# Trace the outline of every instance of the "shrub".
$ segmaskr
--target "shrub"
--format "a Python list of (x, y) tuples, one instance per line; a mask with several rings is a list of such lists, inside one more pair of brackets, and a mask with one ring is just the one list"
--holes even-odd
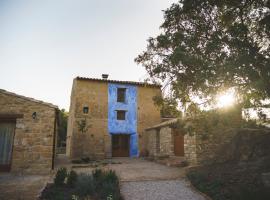
[(119, 181), (117, 176), (115, 172), (116, 171), (109, 170), (111, 171), (104, 172), (104, 180), (102, 181), (106, 182), (117, 183), (117, 185)]
[(78, 177), (75, 189), (76, 194), (81, 197), (83, 197), (94, 194), (95, 190), (94, 182), (93, 179), (92, 175), (86, 174), (80, 174)]
[(120, 191), (119, 180), (115, 172), (111, 170), (109, 171), (103, 171), (99, 169), (97, 169), (92, 172), (95, 190), (98, 194), (101, 199), (106, 199), (111, 198), (115, 200), (117, 200), (121, 199)]
[(58, 168), (56, 175), (54, 179), (54, 182), (55, 186), (63, 186), (67, 175), (67, 169), (65, 168), (60, 168), (59, 170)]
[(70, 187), (74, 187), (77, 180), (78, 175), (77, 174), (75, 171), (71, 170), (67, 177), (67, 185)]
[(100, 199), (108, 199), (106, 198), (110, 197), (115, 200), (121, 199), (120, 198), (120, 192), (118, 187), (119, 186), (112, 182), (103, 182), (102, 185), (102, 191), (101, 189), (99, 193)]
[(88, 163), (92, 160), (88, 157), (84, 157), (80, 159), (85, 163)]
[(84, 162), (81, 160), (72, 160), (71, 162), (74, 164), (82, 164)]
[[(91, 174), (81, 174), (77, 175), (76, 171), (71, 171), (67, 174), (66, 168), (60, 168), (57, 172), (54, 180), (54, 184), (48, 184), (44, 191), (42, 192), (41, 199), (44, 200), (86, 200), (91, 198), (100, 200), (102, 199), (121, 200), (119, 181), (118, 177), (114, 171), (103, 171), (99, 169), (94, 170)], [(67, 178), (66, 185), (65, 182), (66, 177)]]

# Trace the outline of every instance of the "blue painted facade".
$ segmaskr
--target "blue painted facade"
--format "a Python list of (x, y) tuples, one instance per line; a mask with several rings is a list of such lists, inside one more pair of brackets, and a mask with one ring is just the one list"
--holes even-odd
[[(130, 157), (134, 157), (138, 156), (138, 145), (137, 122), (137, 87), (132, 85), (117, 84), (113, 84), (112, 83), (108, 84), (108, 130), (111, 135), (114, 134), (129, 134), (130, 136)], [(120, 88), (126, 88), (125, 102), (117, 102), (117, 89)], [(117, 110), (124, 110), (126, 111), (126, 115), (125, 120), (117, 120)]]

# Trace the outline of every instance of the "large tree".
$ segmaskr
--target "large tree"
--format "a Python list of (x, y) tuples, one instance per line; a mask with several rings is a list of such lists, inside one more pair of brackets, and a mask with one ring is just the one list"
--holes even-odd
[(182, 103), (190, 102), (193, 96), (208, 98), (223, 90), (234, 87), (242, 97), (243, 102), (249, 102), (258, 103), (258, 100), (265, 99), (270, 97), (270, 0), (181, 0), (164, 11), (164, 21), (161, 27), (161, 33), (156, 37), (149, 38), (147, 49), (138, 56), (135, 61), (144, 66), (152, 78), (163, 81), (169, 80), (171, 84), (173, 93)]

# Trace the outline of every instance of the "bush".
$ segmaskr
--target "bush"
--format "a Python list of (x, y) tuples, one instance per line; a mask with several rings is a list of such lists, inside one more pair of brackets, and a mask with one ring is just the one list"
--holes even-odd
[[(80, 200), (89, 199), (93, 198), (98, 200), (105, 199), (121, 200), (119, 180), (115, 172), (113, 171), (103, 171), (99, 169), (94, 170), (91, 174), (81, 174), (77, 175), (76, 171), (70, 171), (67, 176), (67, 168), (62, 168), (57, 171), (54, 181), (54, 184), (48, 184), (44, 191), (42, 193), (41, 199), (44, 200), (75, 200), (73, 199)], [(66, 177), (67, 178), (66, 185), (65, 182)]]
[(67, 186), (72, 187), (74, 187), (77, 180), (78, 175), (77, 174), (75, 171), (71, 170), (67, 177)]
[(115, 172), (116, 171), (109, 170), (111, 171), (104, 172), (104, 182), (110, 182), (118, 184), (119, 182), (118, 177)]
[(120, 191), (119, 180), (115, 172), (111, 170), (109, 171), (103, 171), (99, 169), (97, 169), (92, 172), (92, 173), (95, 189), (97, 191), (100, 198), (103, 199), (111, 198), (115, 200), (121, 199)]
[(93, 179), (92, 175), (86, 174), (80, 174), (78, 177), (75, 189), (76, 193), (79, 197), (84, 197), (89, 195), (93, 195), (95, 191), (95, 188)]
[(92, 160), (88, 157), (85, 157), (80, 159), (85, 163), (88, 163)]
[(54, 182), (55, 186), (63, 186), (66, 178), (67, 176), (67, 169), (65, 168), (62, 168), (58, 169), (58, 170), (54, 179)]
[(81, 160), (72, 160), (71, 162), (74, 164), (82, 164), (84, 162)]

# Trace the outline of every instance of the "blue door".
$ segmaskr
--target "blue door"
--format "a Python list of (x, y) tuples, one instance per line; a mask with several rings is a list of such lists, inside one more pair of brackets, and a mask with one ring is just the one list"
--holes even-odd
[(10, 171), (11, 165), (11, 160), (13, 143), (15, 130), (15, 123), (5, 122), (0, 123), (0, 171)]

